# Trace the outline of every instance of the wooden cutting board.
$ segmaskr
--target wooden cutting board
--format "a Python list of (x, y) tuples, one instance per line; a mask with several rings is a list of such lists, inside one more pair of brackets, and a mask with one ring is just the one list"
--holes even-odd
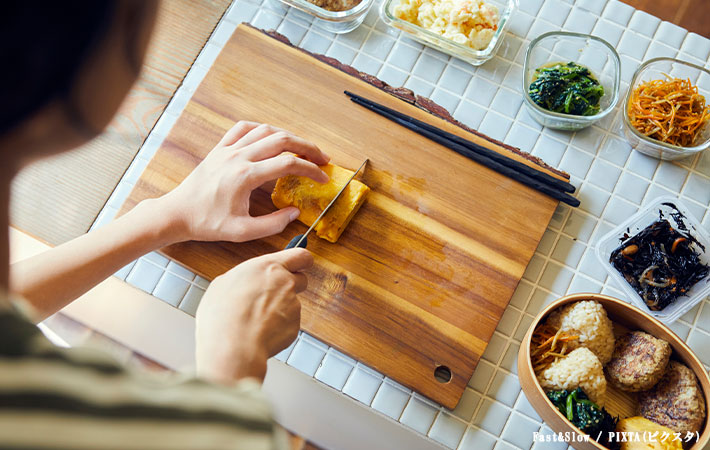
[[(371, 161), (359, 178), (372, 188), (369, 198), (335, 245), (314, 237), (308, 241), (316, 262), (309, 274), (309, 289), (301, 297), (303, 330), (450, 409), (457, 404), (556, 207), (558, 202), (469, 160), (350, 102), (342, 92), (346, 89), (504, 153), (511, 151), (423, 110), (347, 73), (352, 68), (336, 68), (247, 25), (239, 25), (136, 185), (123, 210), (131, 209), (137, 202), (169, 191), (188, 175), (233, 124), (240, 119), (271, 123), (312, 141), (331, 156), (334, 163), (355, 170), (366, 157)], [(305, 232), (306, 226), (294, 222), (282, 234), (250, 243), (182, 243), (162, 250), (165, 254), (210, 279), (249, 258), (282, 249), (294, 235)], [(255, 215), (274, 211), (268, 192), (256, 191), (252, 206)], [(450, 370), (451, 380), (443, 383), (435, 378), (435, 369), (444, 375)], [(559, 176), (553, 171), (517, 155), (520, 160)]]

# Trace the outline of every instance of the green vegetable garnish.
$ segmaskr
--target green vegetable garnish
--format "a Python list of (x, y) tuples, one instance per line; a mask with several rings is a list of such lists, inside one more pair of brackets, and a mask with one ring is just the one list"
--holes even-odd
[(619, 418), (611, 416), (605, 409), (600, 407), (590, 400), (581, 388), (577, 388), (572, 391), (564, 390), (547, 392), (547, 397), (569, 421), (583, 432), (588, 434), (594, 439), (601, 438), (599, 442), (609, 448), (613, 447), (613, 443), (609, 443), (607, 439), (609, 431), (614, 431)]
[(569, 421), (573, 421), (574, 419), (574, 395), (570, 394), (567, 398), (566, 405), (566, 415)]
[(539, 106), (550, 111), (574, 115), (582, 115), (587, 116), (596, 114), (600, 111), (599, 102), (604, 93), (604, 88), (591, 74), (589, 68), (570, 62), (566, 64), (559, 63), (549, 67), (542, 67), (535, 70), (535, 78), (529, 88), (529, 97)]

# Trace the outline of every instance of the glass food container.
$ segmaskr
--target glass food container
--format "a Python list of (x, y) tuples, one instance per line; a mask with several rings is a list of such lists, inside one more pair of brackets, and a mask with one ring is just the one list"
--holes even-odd
[(683, 222), (693, 236), (705, 247), (705, 251), (695, 244), (694, 250), (700, 253), (700, 261), (705, 264), (710, 264), (710, 238), (699, 223), (689, 212), (679, 199), (671, 196), (662, 196), (650, 202), (638, 212), (612, 230), (600, 239), (595, 249), (598, 260), (611, 277), (626, 295), (625, 299), (646, 313), (666, 324), (670, 324), (686, 313), (710, 294), (710, 275), (698, 281), (688, 292), (660, 311), (652, 311), (635, 290), (609, 261), (612, 251), (621, 245), (620, 239), (626, 233), (632, 237), (659, 219), (659, 211), (663, 213), (663, 217), (669, 220), (672, 226), (679, 228), (676, 220), (671, 213), (676, 211), (666, 203), (674, 204), (680, 212), (684, 215)]
[(499, 18), (498, 27), (489, 45), (483, 50), (476, 50), (453, 41), (438, 34), (404, 20), (395, 17), (394, 10), (400, 0), (384, 0), (381, 9), (381, 17), (386, 24), (409, 34), (410, 38), (445, 53), (458, 58), (473, 65), (480, 65), (492, 58), (502, 43), (509, 21), (518, 4), (518, 0), (486, 0), (486, 3), (497, 6), (499, 11)]
[(665, 143), (641, 134), (631, 123), (628, 114), (631, 94), (640, 83), (654, 80), (665, 79), (666, 75), (689, 80), (698, 87), (698, 92), (705, 97), (706, 103), (710, 101), (710, 71), (702, 67), (686, 62), (671, 58), (653, 58), (641, 64), (633, 75), (630, 86), (625, 98), (623, 116), (623, 127), (625, 136), (630, 145), (636, 150), (647, 155), (664, 160), (673, 160), (693, 155), (710, 147), (710, 123), (706, 122), (696, 139), (694, 147), (682, 147)]
[(339, 34), (347, 33), (355, 29), (363, 23), (364, 19), (374, 2), (374, 0), (363, 0), (356, 6), (349, 10), (336, 12), (327, 10), (304, 0), (279, 0), (283, 3), (307, 13), (315, 17), (314, 24), (328, 31)]
[[(522, 84), (524, 103), (531, 116), (543, 126), (563, 130), (578, 130), (589, 126), (609, 114), (615, 107), (619, 100), (620, 72), (620, 59), (618, 54), (612, 46), (604, 40), (591, 35), (560, 31), (542, 34), (531, 42), (527, 49), (524, 62)], [(604, 94), (600, 101), (600, 110), (597, 114), (589, 116), (574, 115), (559, 113), (547, 110), (534, 103), (528, 94), (529, 86), (534, 80), (535, 70), (548, 64), (574, 62), (589, 68), (592, 74), (601, 84), (604, 88)]]

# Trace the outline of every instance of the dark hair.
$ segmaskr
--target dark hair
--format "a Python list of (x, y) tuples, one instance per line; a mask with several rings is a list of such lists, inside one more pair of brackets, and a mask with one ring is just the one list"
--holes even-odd
[(53, 99), (65, 96), (69, 93), (79, 70), (93, 46), (103, 38), (109, 26), (115, 9), (116, 0), (88, 0), (31, 2), (24, 0), (11, 0), (0, 4), (0, 53), (4, 66), (0, 73), (0, 136), (18, 125)]

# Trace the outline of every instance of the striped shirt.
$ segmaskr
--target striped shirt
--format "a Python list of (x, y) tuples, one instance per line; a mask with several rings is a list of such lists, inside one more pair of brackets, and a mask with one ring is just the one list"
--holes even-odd
[(127, 370), (105, 355), (89, 349), (65, 349), (56, 347), (14, 306), (0, 294), (0, 448), (65, 449), (280, 449), (288, 447), (285, 432), (273, 422), (271, 409), (256, 380), (243, 380), (230, 387), (217, 386), (198, 379), (189, 379), (176, 375), (168, 379), (164, 376)]

